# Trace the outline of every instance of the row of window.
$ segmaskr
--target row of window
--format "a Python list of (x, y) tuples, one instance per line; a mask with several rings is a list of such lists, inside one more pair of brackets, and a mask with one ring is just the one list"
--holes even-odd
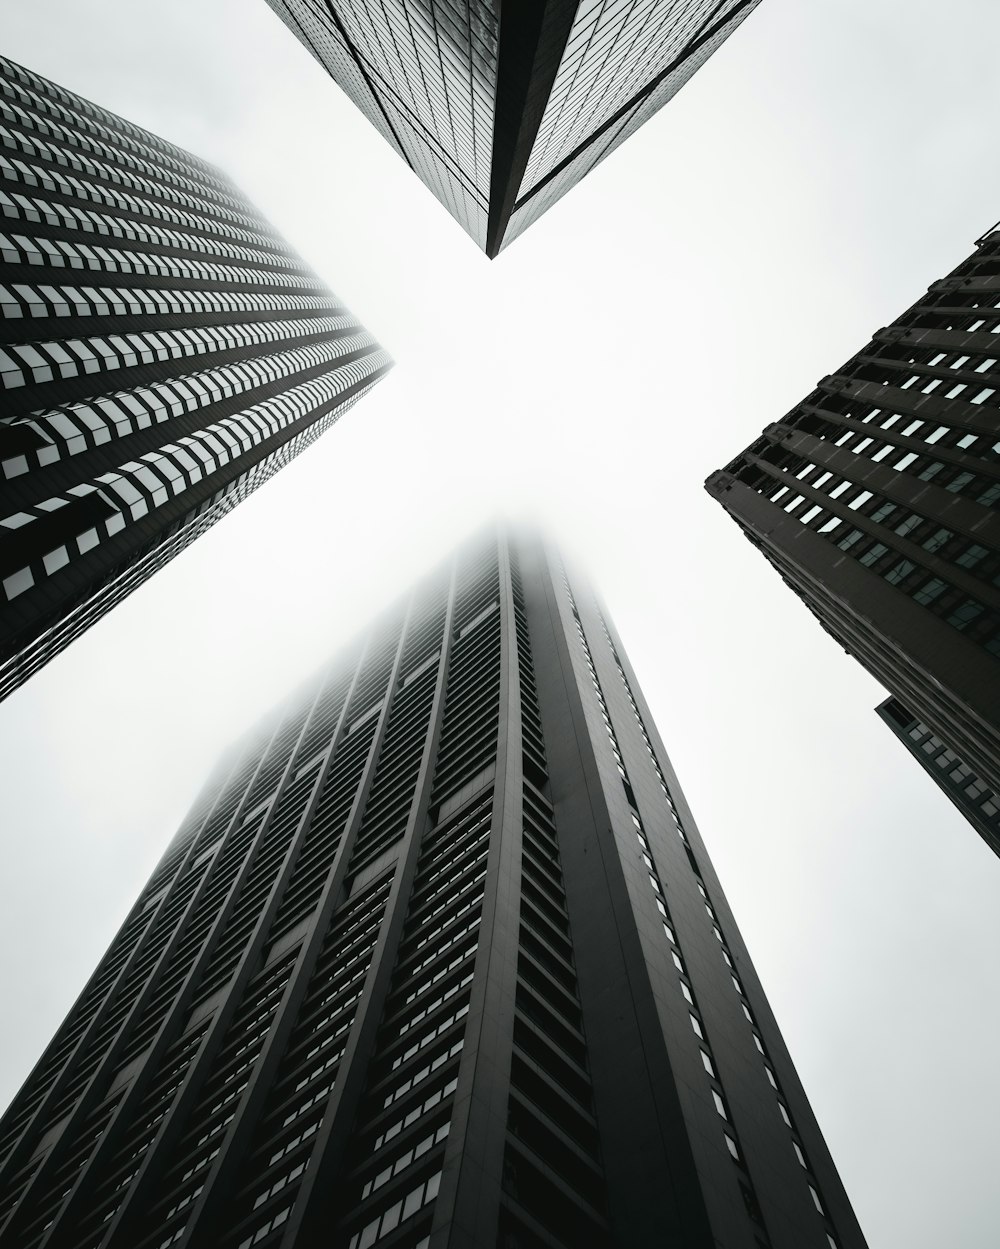
[[(416, 1214), (437, 1197), (442, 1172), (438, 1171), (409, 1191), (405, 1197), (395, 1202), (351, 1237), (348, 1249), (366, 1249), (391, 1233), (402, 1223)], [(424, 1237), (414, 1249), (427, 1249), (430, 1238)]]
[[(17, 181), (17, 175), (11, 169), (18, 171), (29, 185), (39, 185), (72, 198), (92, 198), (95, 188), (100, 194), (108, 188), (95, 186), (95, 181), (112, 184), (172, 204), (178, 205), (202, 215), (221, 217), (227, 221), (247, 225), (259, 224), (255, 217), (240, 211), (242, 206), (217, 194), (205, 196), (201, 187), (168, 183), (116, 167), (105, 160), (93, 158), (60, 143), (50, 142), (38, 136), (19, 133), (0, 123), (0, 145), (34, 159), (26, 162), (19, 157), (7, 158), (0, 155), (0, 170)], [(85, 174), (86, 181), (37, 163), (39, 159)]]
[[(267, 321), (116, 334), (27, 344), (9, 344), (0, 350), (0, 385), (8, 389), (65, 378), (196, 356), (290, 342), (302, 338), (333, 334), (356, 325), (349, 317), (329, 317), (287, 321)], [(336, 355), (371, 341), (369, 336), (362, 334), (338, 340)]]
[[(329, 405), (349, 385), (362, 380), (369, 371), (367, 361), (351, 363), (334, 373), (327, 373), (292, 388), (233, 417), (227, 417), (142, 457), (142, 462), (125, 463), (115, 472), (98, 475), (94, 483), (72, 487), (70, 493), (77, 497), (97, 490), (116, 510), (105, 521), (73, 537), (73, 557), (90, 550), (125, 527), (128, 518), (135, 521), (205, 475), (219, 469), (294, 422)], [(3, 579), (6, 598), (13, 599), (70, 562), (70, 542), (57, 545), (41, 559)], [(38, 506), (34, 516), (24, 511), (4, 520), (7, 528), (16, 528), (69, 502), (66, 498), (54, 498)], [(312, 426), (314, 435), (322, 431)]]
[(16, 186), (32, 187), (59, 193), (82, 202), (92, 203), (119, 213), (150, 217), (174, 226), (182, 226), (209, 234), (229, 234), (251, 245), (268, 246), (268, 236), (245, 227), (254, 223), (249, 216), (218, 209), (217, 214), (227, 220), (218, 222), (201, 214), (196, 207), (190, 211), (164, 200), (122, 192), (98, 183), (86, 183), (16, 158), (12, 160), (0, 154), (0, 178)]
[[(666, 901), (666, 897), (643, 824), (632, 797), (631, 784), (622, 764), (616, 738), (590, 652), (574, 602), (574, 618), (602, 710), (606, 729), (616, 755), (629, 800), (630, 814), (645, 870), (671, 951), (671, 957), (679, 976), (682, 993), (689, 1006), (692, 1027), (701, 1045), (701, 1062), (712, 1083), (713, 1102), (727, 1126), (724, 1132), (725, 1144), (732, 1158), (743, 1166), (741, 1151), (693, 992), (675, 929)], [(701, 896), (733, 985), (740, 997), (742, 1009), (751, 1026), (754, 1045), (764, 1060), (765, 1073), (771, 1085), (779, 1094), (779, 1111), (790, 1129), (792, 1124), (748, 1002), (723, 935), (718, 918), (696, 865), (691, 848), (671, 797), (629, 683), (605, 622), (601, 616), (605, 638), (616, 662), (619, 674), (669, 806), (674, 824), (686, 848)], [(820, 1214), (826, 1215), (799, 1142), (793, 1137), (793, 1148), (797, 1158), (809, 1174), (807, 1182), (814, 1205)], [(746, 1179), (750, 1189), (747, 1205), (752, 1217), (759, 1217), (759, 1209), (748, 1174)], [(838, 1249), (832, 1233), (826, 1232), (831, 1249)]]
[[(712, 1087), (713, 1097), (717, 1108), (730, 1128), (725, 1134), (728, 1150), (735, 1160), (743, 1163), (730, 1118), (725, 1108), (722, 1090), (700, 1020), (695, 1013), (697, 1009), (692, 989), (666, 901), (665, 891), (653, 859), (650, 845), (636, 803), (592, 656), (572, 593), (564, 572), (564, 582), (570, 595), (575, 625), (596, 694), (607, 734), (628, 799), (630, 816), (639, 845), (641, 857), (665, 934), (671, 944), (671, 958), (679, 974), (682, 993), (691, 1008), (692, 1025), (703, 1046), (701, 1050), (702, 1062), (714, 1082)], [(747, 1208), (755, 1212), (758, 1208), (755, 1195)], [(752, 1196), (752, 1183), (747, 1175), (747, 1181)], [(619, 674), (624, 677), (619, 663)]]
[(79, 133), (102, 139), (113, 137), (116, 151), (125, 162), (125, 153), (133, 153), (152, 162), (159, 171), (176, 170), (183, 179), (193, 178), (224, 190), (229, 189), (216, 170), (205, 161), (126, 120), (99, 107), (13, 62), (2, 60), (0, 64), (0, 94), (29, 111), (35, 128), (42, 128), (33, 119), (49, 117)]
[(450, 1121), (446, 1121), (424, 1136), (411, 1147), (396, 1157), (391, 1164), (387, 1165), (362, 1187), (362, 1200), (367, 1199), (368, 1196), (422, 1157), (435, 1145), (440, 1143), (447, 1138), (450, 1128)]
[[(753, 1041), (762, 1058), (766, 1077), (777, 1096), (778, 1109), (783, 1121), (792, 1133), (792, 1145), (795, 1156), (807, 1175), (807, 1184), (813, 1205), (819, 1214), (826, 1217), (826, 1212), (819, 1195), (817, 1183), (811, 1172), (802, 1147), (795, 1135), (795, 1129), (789, 1111), (742, 985), (738, 977), (717, 916), (702, 881), (698, 879), (698, 886), (708, 914), (713, 924), (713, 931), (719, 943), (722, 956), (729, 970), (733, 985), (740, 997), (742, 1010), (751, 1027)], [(826, 1234), (830, 1249), (837, 1249), (837, 1242), (829, 1229)]]
[[(181, 415), (255, 389), (296, 373), (326, 365), (336, 365), (339, 358), (368, 346), (365, 335), (304, 346), (123, 391), (41, 414), (27, 424), (47, 441), (34, 455), (42, 466)], [(256, 405), (237, 416), (225, 418), (177, 441), (194, 453), (176, 456), (178, 466), (187, 473), (191, 485), (232, 458), (226, 449), (239, 445), (232, 434), (255, 428), (263, 438), (272, 436), (302, 413), (298, 404), (282, 402), (302, 388), (298, 387)], [(378, 355), (344, 363), (312, 380), (325, 382), (327, 394), (336, 394), (367, 375)], [(28, 471), (26, 454), (3, 461), (4, 476), (11, 478)], [(3, 522), (12, 528), (30, 522), (26, 513)], [(50, 511), (62, 504), (54, 501), (45, 508)]]
[(453, 1077), (411, 1108), (404, 1116), (389, 1123), (374, 1139), (371, 1152), (376, 1153), (386, 1144), (407, 1128), (411, 1126), (433, 1110), (444, 1100), (453, 1094), (457, 1088), (457, 1078)]
[[(255, 292), (226, 289), (178, 289), (130, 286), (105, 287), (18, 283), (0, 287), (0, 314), (5, 320), (78, 317), (145, 316), (167, 317), (279, 312), (295, 313), (332, 311), (340, 307), (338, 300), (327, 294), (295, 294), (289, 287), (309, 285), (304, 281), (279, 279), (281, 275), (270, 275), (255, 284), (270, 284), (282, 287), (281, 291)], [(88, 261), (78, 267), (94, 269), (104, 275), (129, 269), (119, 259), (144, 263), (134, 271), (194, 278), (204, 277), (246, 284), (254, 277), (246, 271), (161, 256), (145, 256), (102, 247), (77, 245)], [(70, 244), (39, 239), (38, 245), (11, 247), (8, 236), (0, 235), (0, 250), (4, 259), (21, 254), (38, 257), (32, 263), (48, 268), (61, 267), (65, 258), (56, 256), (57, 251), (70, 248)]]
[(449, 1059), (459, 1054), (462, 1050), (465, 1038), (460, 1038), (449, 1047), (443, 1050), (432, 1059), (409, 1075), (405, 1079), (391, 1087), (385, 1094), (383, 1098), (383, 1109), (386, 1109), (440, 1069)]
[[(35, 431), (44, 444), (30, 453), (39, 468), (146, 428), (246, 392), (314, 367), (336, 366), (323, 375), (333, 382), (359, 382), (386, 354), (380, 351), (364, 356), (360, 362), (342, 359), (368, 348), (368, 336), (364, 334), (279, 351), (159, 381), (56, 408), (19, 422)], [(29, 471), (29, 453), (2, 461), (2, 471), (8, 479)], [(211, 472), (217, 465), (203, 455), (198, 456)], [(264, 416), (267, 402), (250, 410)], [(272, 426), (272, 433), (282, 426)]]
[[(0, 93), (0, 115), (6, 124), (3, 128), (5, 145), (19, 149), (28, 155), (42, 155), (62, 166), (83, 169), (84, 153), (100, 162), (105, 172), (101, 175), (117, 182), (120, 176), (119, 169), (131, 171), (172, 187), (190, 188), (197, 185), (200, 196), (245, 211), (246, 207), (218, 178), (212, 178), (188, 165), (182, 174), (176, 171), (177, 162), (161, 159), (154, 161), (137, 156), (120, 145), (115, 146), (107, 140), (108, 129), (100, 131), (100, 137), (94, 137), (68, 125), (29, 111), (15, 100)], [(41, 153), (42, 142), (47, 150)], [(37, 136), (46, 137), (41, 142)]]
[(464, 945), (461, 949), (446, 960), (436, 959), (433, 973), (415, 985), (406, 996), (404, 1005), (408, 1005), (423, 995), (436, 984), (473, 957), (478, 949), (478, 941), (472, 940)]
[(982, 816), (994, 822), (1000, 814), (1000, 796), (988, 787), (956, 753), (952, 750), (924, 724), (918, 722), (907, 732), (910, 739), (920, 747), (921, 752), (934, 761), (935, 765), (943, 771), (954, 785), (962, 789), (967, 801), (974, 805)]
[[(169, 252), (149, 252), (133, 249), (105, 248), (114, 263), (104, 261), (103, 244), (29, 237), (21, 235), (2, 236), (4, 257), (9, 263), (79, 269), (105, 268), (138, 273), (172, 273), (191, 278), (225, 277), (244, 282), (298, 286), (310, 284), (297, 257), (240, 245), (234, 240), (196, 235), (147, 222), (114, 217), (75, 205), (56, 204), (22, 195), (0, 200), (6, 207), (4, 216), (59, 226), (107, 239), (112, 237), (140, 245), (166, 248)], [(206, 253), (214, 259), (212, 265), (181, 253)], [(235, 261), (231, 266), (220, 262)]]
[[(1000, 620), (996, 611), (959, 584), (949, 582), (917, 560), (907, 557), (896, 547), (851, 524), (840, 512), (825, 508), (810, 497), (769, 478), (765, 493), (778, 505), (875, 573), (993, 654), (1000, 654)], [(889, 528), (909, 542), (964, 568), (991, 587), (1000, 585), (1000, 560), (998, 554), (930, 519), (823, 470), (807, 460), (802, 465), (794, 476), (804, 484), (840, 501), (840, 505)], [(961, 488), (973, 474), (959, 474), (953, 483)], [(1000, 481), (989, 486), (989, 494), (1000, 499)]]

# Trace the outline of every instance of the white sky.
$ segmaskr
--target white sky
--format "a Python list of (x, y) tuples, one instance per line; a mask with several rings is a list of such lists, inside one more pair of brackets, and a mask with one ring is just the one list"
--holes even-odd
[(397, 369), (317, 444), (0, 707), (5, 836), (0, 899), (0, 988), (8, 1019), (0, 1035), (0, 1106), (13, 1095), (103, 952), (219, 751), (495, 507), (534, 512), (586, 560), (619, 626), (872, 1249), (995, 1249), (1000, 1212), (994, 1124), (1000, 1109), (996, 951), (1000, 942), (1000, 864), (875, 716), (881, 690), (831, 642), (700, 484), (971, 250), (972, 241), (999, 217), (1000, 5), (974, 0), (766, 0), (672, 103), (496, 261), (489, 263), (260, 0), (27, 0), (4, 6), (5, 54), (223, 166), (396, 357)]

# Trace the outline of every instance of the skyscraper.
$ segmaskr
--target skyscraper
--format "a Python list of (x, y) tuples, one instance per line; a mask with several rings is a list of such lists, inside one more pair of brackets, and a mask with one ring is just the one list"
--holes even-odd
[(685, 1249), (860, 1249), (863, 1238), (616, 632), (596, 602), (534, 539), (490, 535), (463, 549), (377, 622), (307, 690), (230, 752), (211, 778), (91, 980), (0, 1125), (0, 1246), (151, 1249), (168, 1246), (455, 1249), (683, 1245)]
[(267, 0), (272, 8), (479, 246), (494, 257), (670, 99), (746, 17), (760, 0), (483, 0), (389, 0), (376, 6), (349, 0)]
[(1000, 229), (981, 237), (974, 252), (859, 352), (728, 465), (705, 484), (832, 635), (850, 653), (989, 790), (1000, 792), (1000, 429)]
[(1000, 854), (1000, 797), (927, 726), (923, 723), (896, 698), (890, 697), (876, 708), (878, 715), (960, 811), (973, 825), (994, 852)]
[(0, 455), (4, 502), (0, 512), (0, 697), (4, 696), (314, 440), (391, 367), (387, 355), (229, 181), (205, 162), (7, 60), (0, 59), (0, 250), (2, 257), (0, 344)]

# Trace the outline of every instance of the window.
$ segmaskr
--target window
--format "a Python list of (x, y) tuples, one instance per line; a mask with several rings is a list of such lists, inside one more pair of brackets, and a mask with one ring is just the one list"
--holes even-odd
[(436, 1197), (440, 1183), (440, 1172), (436, 1172), (423, 1183), (414, 1188), (402, 1200), (397, 1201), (358, 1232), (353, 1235), (349, 1243), (349, 1249), (365, 1249), (393, 1231), (404, 1221), (409, 1218)]
[(984, 547), (975, 543), (971, 543), (956, 559), (956, 563), (965, 567), (972, 568), (988, 554), (988, 550)]
[(859, 558), (859, 562), (866, 566), (871, 566), (888, 551), (888, 547), (881, 543), (875, 543), (865, 552)]
[(714, 1088), (712, 1092), (713, 1099), (718, 1113), (722, 1118), (728, 1120), (728, 1116), (723, 1098), (721, 1096)]
[(931, 552), (937, 551), (941, 547), (954, 535), (952, 530), (945, 528), (939, 528), (921, 544), (927, 550)]
[(254, 1233), (240, 1242), (239, 1249), (246, 1249), (250, 1246), (264, 1239), (268, 1233), (285, 1222), (290, 1214), (291, 1205), (277, 1212), (265, 1223), (256, 1229)]
[(885, 580), (892, 584), (897, 584), (904, 579), (917, 566), (907, 559), (901, 559), (890, 569), (884, 574)]
[(961, 630), (965, 628), (983, 612), (983, 606), (974, 600), (968, 598), (947, 617), (948, 623)]
[(716, 1078), (716, 1074), (710, 1055), (704, 1050), (700, 1050), (703, 1065), (706, 1071), (711, 1077)]

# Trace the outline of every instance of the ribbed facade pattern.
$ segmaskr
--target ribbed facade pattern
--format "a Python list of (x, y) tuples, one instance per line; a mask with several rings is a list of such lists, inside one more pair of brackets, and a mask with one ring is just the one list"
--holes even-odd
[(668, 1243), (748, 1249), (859, 1249), (863, 1240), (611, 623), (534, 540), (488, 537), (458, 552), (219, 766), (70, 1015), (0, 1124), (0, 1245), (27, 1249), (165, 1249), (170, 1246), (456, 1249), (550, 1249)]
[(859, 352), (706, 484), (834, 637), (994, 790), (1000, 790), (1000, 366), (1000, 230), (981, 238), (975, 252)]
[(335, 0), (268, 0), (269, 4), (481, 248), (494, 256), (668, 101), (747, 16), (760, 0), (561, 0), (483, 0)]
[(0, 508), (0, 697), (12, 689), (322, 433), (389, 368), (389, 359), (367, 332), (224, 177), (199, 159), (7, 60), (0, 59), (0, 463), (5, 507)]

